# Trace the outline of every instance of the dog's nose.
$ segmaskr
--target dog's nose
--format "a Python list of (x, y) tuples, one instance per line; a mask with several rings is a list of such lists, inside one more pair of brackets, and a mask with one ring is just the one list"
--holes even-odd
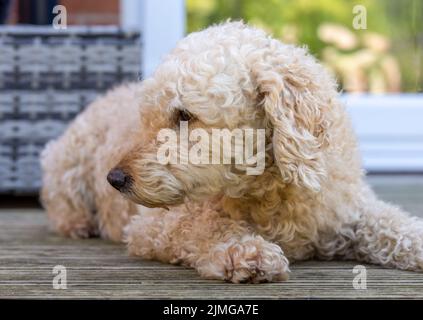
[(118, 168), (114, 168), (108, 173), (107, 178), (108, 182), (115, 188), (120, 191), (121, 190), (128, 184), (129, 180), (129, 176), (124, 173), (124, 171)]

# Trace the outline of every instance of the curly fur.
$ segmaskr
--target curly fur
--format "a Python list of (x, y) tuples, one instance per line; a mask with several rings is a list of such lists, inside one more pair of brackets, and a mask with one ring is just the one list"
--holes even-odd
[[(138, 124), (138, 85), (129, 85), (117, 89), (96, 101), (77, 117), (61, 138), (48, 143), (41, 156), (41, 161), (43, 172), (43, 186), (41, 194), (42, 202), (47, 211), (52, 227), (62, 234), (74, 238), (85, 238), (99, 235), (119, 242), (122, 237), (122, 228), (129, 222), (129, 217), (137, 212), (136, 205), (125, 199), (112, 188), (104, 178), (121, 154), (127, 152), (131, 147), (130, 142), (134, 140), (136, 135), (130, 128), (136, 128)], [(128, 117), (128, 113), (134, 116)]]
[[(98, 233), (105, 237), (117, 240), (122, 239), (122, 227), (129, 222), (123, 239), (128, 245), (130, 253), (144, 258), (182, 264), (195, 268), (203, 277), (238, 282), (280, 281), (288, 278), (289, 262), (313, 258), (328, 259), (351, 259), (403, 269), (419, 271), (423, 270), (423, 221), (379, 200), (365, 182), (356, 140), (347, 113), (339, 101), (336, 83), (305, 49), (284, 44), (238, 21), (211, 27), (182, 39), (152, 76), (141, 83), (118, 88), (98, 100), (79, 116), (62, 137), (48, 145), (42, 156), (44, 174), (43, 201), (54, 227), (66, 236), (83, 237)], [(259, 176), (245, 175), (245, 166), (177, 164), (162, 165), (155, 159), (158, 147), (157, 134), (161, 128), (179, 129), (174, 117), (183, 108), (195, 117), (190, 123), (190, 128), (266, 128), (266, 170)], [(115, 165), (131, 177), (131, 187), (123, 192), (124, 198), (106, 182), (107, 172)]]

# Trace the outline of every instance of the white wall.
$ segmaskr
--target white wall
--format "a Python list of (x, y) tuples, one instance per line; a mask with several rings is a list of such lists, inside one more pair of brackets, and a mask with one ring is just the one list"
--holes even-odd
[(351, 115), (354, 127), (359, 139), (360, 147), (362, 154), (365, 168), (371, 172), (423, 172), (423, 94), (402, 94), (398, 95), (344, 95), (343, 98)]
[(143, 45), (141, 61), (142, 61), (142, 73), (143, 77), (149, 76), (154, 70), (160, 62), (162, 57), (174, 47), (177, 41), (183, 37), (185, 33), (185, 0), (121, 0), (121, 26), (126, 29), (139, 28), (141, 31), (141, 41)]

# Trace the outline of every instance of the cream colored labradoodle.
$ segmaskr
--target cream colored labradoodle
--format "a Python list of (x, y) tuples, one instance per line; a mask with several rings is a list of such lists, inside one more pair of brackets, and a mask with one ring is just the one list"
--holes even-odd
[[(215, 26), (188, 36), (166, 57), (153, 76), (140, 83), (118, 88), (99, 99), (77, 118), (62, 137), (48, 145), (42, 156), (44, 174), (43, 201), (54, 228), (61, 233), (73, 237), (86, 237), (99, 234), (117, 241), (121, 240), (123, 227), (129, 222), (124, 239), (132, 255), (194, 267), (203, 277), (238, 282), (280, 281), (288, 278), (289, 262), (313, 258), (326, 259), (352, 259), (396, 268), (419, 271), (423, 270), (423, 221), (410, 216), (396, 207), (379, 200), (365, 182), (356, 140), (347, 113), (339, 101), (336, 83), (305, 49), (287, 45), (269, 37), (262, 31), (234, 22)], [(189, 129), (240, 128), (266, 129), (266, 168), (261, 175), (247, 175), (240, 164), (159, 164), (156, 154), (160, 145), (157, 136), (161, 128), (179, 129), (180, 120), (189, 121)], [(120, 193), (107, 184), (106, 175), (110, 182)]]

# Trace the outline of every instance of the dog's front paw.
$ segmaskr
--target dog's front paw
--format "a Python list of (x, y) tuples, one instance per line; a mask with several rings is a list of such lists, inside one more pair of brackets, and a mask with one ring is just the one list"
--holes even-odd
[(254, 283), (283, 281), (288, 279), (289, 275), (289, 263), (279, 246), (266, 241), (260, 237), (246, 237), (239, 241), (232, 241), (220, 244), (211, 249), (210, 254), (197, 264), (197, 269), (201, 275), (207, 278), (220, 279), (235, 283)]

